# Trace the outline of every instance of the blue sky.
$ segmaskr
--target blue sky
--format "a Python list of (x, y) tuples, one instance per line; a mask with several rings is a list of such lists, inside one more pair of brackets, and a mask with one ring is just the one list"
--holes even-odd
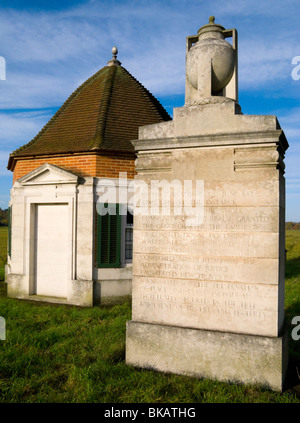
[(276, 115), (286, 135), (290, 146), (286, 154), (286, 185), (287, 195), (286, 220), (300, 221), (300, 79), (293, 80), (292, 72), (296, 65), (292, 63), (293, 58), (300, 55), (300, 0), (273, 1), (269, 0), (211, 0), (207, 1), (195, 0), (107, 1), (102, 0), (26, 1), (11, 0), (4, 5), (0, 2), (0, 54), (6, 61), (6, 80), (0, 80), (0, 207), (7, 208), (13, 175), (6, 169), (9, 153), (32, 139), (73, 91), (83, 82), (111, 59), (111, 47), (117, 44), (119, 51), (118, 58), (124, 67), (155, 95), (172, 115), (173, 108), (184, 105), (185, 53), (185, 36), (197, 34), (198, 28), (207, 23), (210, 15), (216, 16), (216, 22), (228, 28), (237, 28), (239, 36), (239, 102), (244, 114)]

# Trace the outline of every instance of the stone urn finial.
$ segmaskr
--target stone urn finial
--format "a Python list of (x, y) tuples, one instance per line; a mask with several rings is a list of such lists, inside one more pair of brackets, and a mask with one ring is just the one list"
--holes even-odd
[[(193, 36), (187, 37), (186, 68), (186, 104), (201, 102), (201, 99), (211, 97), (229, 97), (237, 102), (237, 32), (235, 29), (227, 30), (222, 26), (215, 23), (215, 16), (209, 16), (209, 23), (201, 27), (198, 31), (197, 35)], [(232, 36), (233, 42), (232, 45), (224, 39)], [(230, 82), (231, 86), (228, 88)]]

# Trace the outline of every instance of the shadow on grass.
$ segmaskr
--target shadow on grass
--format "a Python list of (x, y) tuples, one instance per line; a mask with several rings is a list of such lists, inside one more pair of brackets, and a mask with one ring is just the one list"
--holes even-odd
[(295, 316), (300, 316), (300, 301), (296, 301), (285, 309), (285, 319), (287, 327), (288, 332), (289, 352), (289, 360), (285, 383), (285, 389), (283, 390), (288, 390), (299, 398), (300, 398), (300, 339), (293, 339), (293, 330), (295, 330), (297, 335), (300, 335), (300, 327), (297, 327), (298, 323), (296, 325), (291, 323)]
[(288, 367), (284, 383), (284, 387), (283, 390), (284, 392), (288, 391), (297, 396), (297, 398), (300, 398), (300, 378), (299, 374), (300, 370), (300, 362), (292, 356), (290, 356), (289, 359)]
[(0, 281), (0, 297), (7, 297), (7, 283), (3, 281)]
[(289, 259), (286, 262), (286, 270), (285, 275), (286, 273), (286, 278), (289, 278), (300, 277), (300, 257), (295, 257), (297, 258)]

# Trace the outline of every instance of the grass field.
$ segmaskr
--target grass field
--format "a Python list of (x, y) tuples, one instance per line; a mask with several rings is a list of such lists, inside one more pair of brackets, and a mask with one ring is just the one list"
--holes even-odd
[[(256, 386), (243, 386), (231, 383), (225, 383), (136, 369), (125, 365), (125, 324), (131, 317), (130, 303), (109, 307), (97, 307), (86, 309), (68, 306), (33, 303), (7, 298), (0, 295), (0, 315), (6, 318), (6, 341), (0, 341), (0, 402), (11, 402), (116, 403), (251, 403), (300, 403), (300, 396), (297, 386), (300, 382), (296, 373), (296, 367), (300, 370), (300, 341), (293, 341), (290, 337), (291, 364), (288, 389), (282, 395)], [(296, 315), (300, 315), (300, 231), (287, 231), (288, 259), (286, 273), (286, 321), (291, 331), (291, 319)], [(0, 268), (4, 267), (6, 243), (6, 230), (0, 227)]]

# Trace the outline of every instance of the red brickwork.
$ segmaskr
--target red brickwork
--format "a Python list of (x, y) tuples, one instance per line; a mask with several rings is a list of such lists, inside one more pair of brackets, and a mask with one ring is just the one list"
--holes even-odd
[(72, 155), (68, 156), (44, 157), (17, 160), (14, 170), (13, 177), (13, 183), (24, 175), (46, 163), (55, 165), (65, 170), (73, 172), (80, 176), (103, 177), (119, 178), (119, 172), (127, 172), (127, 179), (133, 179), (135, 174), (135, 161), (133, 158), (113, 157), (108, 156), (92, 155), (86, 154), (88, 155)]

